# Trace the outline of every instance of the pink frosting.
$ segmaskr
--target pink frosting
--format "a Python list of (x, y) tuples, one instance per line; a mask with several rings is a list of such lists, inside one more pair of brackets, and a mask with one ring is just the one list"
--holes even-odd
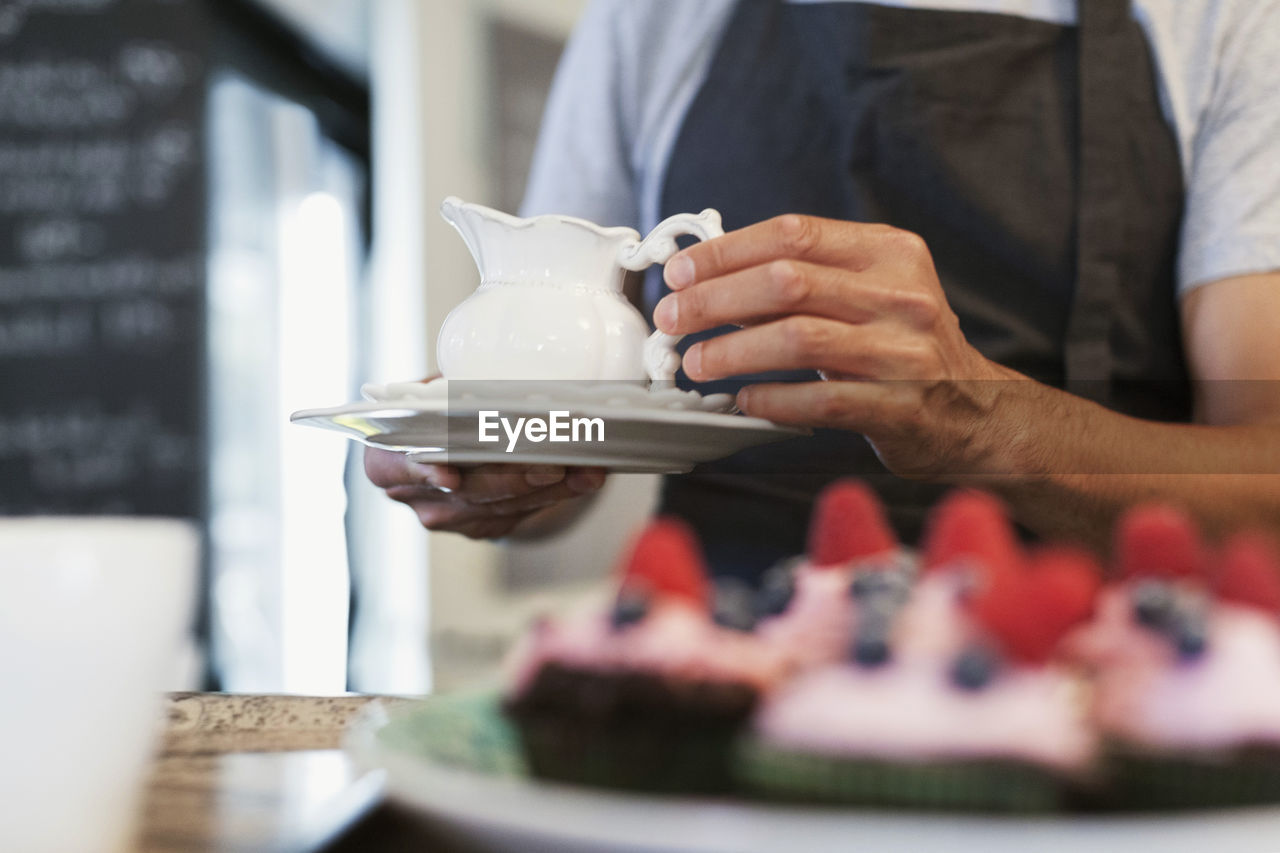
[(799, 750), (900, 761), (991, 757), (1023, 760), (1069, 771), (1086, 767), (1096, 753), (1096, 740), (1085, 721), (1080, 683), (1065, 670), (1054, 667), (1008, 667), (981, 690), (964, 690), (951, 683), (949, 671), (957, 653), (976, 640), (979, 633), (958, 598), (963, 572), (933, 571), (918, 583), (893, 628), (891, 662), (875, 669), (840, 663), (812, 669), (780, 688), (759, 711), (756, 731), (772, 742)]
[(1077, 694), (1078, 682), (1057, 668), (1019, 668), (999, 674), (991, 684), (974, 692), (952, 686), (945, 666), (897, 662), (874, 670), (845, 664), (810, 670), (776, 692), (757, 715), (756, 730), (772, 743), (803, 751), (907, 761), (965, 758), (1000, 758), (1021, 760), (1069, 771), (1083, 769), (1094, 757), (1097, 742), (1085, 722)]
[(1096, 620), (1072, 642), (1078, 656), (1095, 666), (1093, 717), (1103, 734), (1154, 748), (1223, 749), (1253, 743), (1280, 744), (1280, 621), (1258, 610), (1222, 603), (1215, 604), (1209, 616), (1206, 652), (1195, 659), (1180, 661), (1170, 641), (1132, 620), (1128, 587), (1120, 586), (1106, 591)]
[[(804, 668), (845, 659), (856, 620), (857, 603), (848, 591), (859, 564), (855, 563), (846, 566), (817, 568), (806, 560), (794, 570), (795, 593), (786, 610), (777, 616), (763, 620), (755, 631), (766, 642), (778, 648), (797, 667)], [(915, 558), (904, 549), (896, 555), (896, 560), (911, 561)]]
[[(806, 564), (797, 569), (795, 596), (785, 613), (761, 623), (757, 630), (762, 639), (783, 649), (785, 654), (803, 668), (846, 660), (857, 623), (858, 602), (848, 592), (854, 572), (842, 569), (816, 569)], [(896, 656), (933, 657), (958, 651), (975, 633), (957, 596), (963, 577), (957, 572), (934, 572), (915, 585), (893, 627), (893, 649)]]
[(917, 583), (894, 628), (894, 651), (897, 660), (933, 663), (953, 660), (955, 655), (976, 639), (980, 633), (972, 621), (958, 594), (966, 580), (966, 572), (944, 570), (931, 572)]
[(678, 600), (659, 600), (641, 621), (617, 630), (611, 626), (608, 613), (583, 613), (561, 620), (544, 622), (528, 634), (513, 652), (511, 662), (513, 693), (522, 691), (545, 663), (557, 663), (586, 670), (651, 672), (694, 680), (745, 683), (764, 690), (782, 678), (788, 667), (782, 654), (753, 635), (717, 626), (702, 609)]
[(853, 571), (845, 568), (817, 568), (806, 562), (797, 567), (794, 577), (795, 589), (793, 597), (786, 610), (777, 616), (763, 620), (756, 629), (757, 635), (769, 646), (777, 649), (797, 666), (804, 668), (841, 659), (846, 655), (855, 615), (855, 603), (849, 594)]
[(1136, 623), (1132, 618), (1131, 588), (1128, 584), (1106, 588), (1099, 594), (1094, 619), (1070, 632), (1063, 640), (1062, 649), (1065, 658), (1092, 671), (1102, 667), (1122, 664), (1127, 666), (1156, 667), (1168, 665), (1175, 657), (1170, 643), (1159, 634)]

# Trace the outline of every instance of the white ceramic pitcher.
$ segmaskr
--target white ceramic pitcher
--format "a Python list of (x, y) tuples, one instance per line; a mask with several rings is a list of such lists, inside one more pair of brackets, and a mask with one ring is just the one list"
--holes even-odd
[(447, 316), (438, 338), (438, 365), (447, 379), (600, 380), (671, 382), (681, 361), (674, 348), (680, 337), (649, 331), (647, 321), (622, 293), (625, 273), (668, 261), (678, 250), (675, 237), (688, 234), (704, 240), (723, 234), (719, 212), (708, 208), (699, 214), (679, 214), (663, 221), (646, 237), (627, 227), (602, 227), (582, 219), (554, 214), (523, 219), (449, 196), (442, 204), (442, 216), (459, 230), (480, 270), (481, 286)]

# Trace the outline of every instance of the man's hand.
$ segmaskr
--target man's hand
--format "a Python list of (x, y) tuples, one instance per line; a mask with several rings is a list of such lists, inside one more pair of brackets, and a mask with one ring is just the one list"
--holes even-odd
[(665, 279), (673, 291), (656, 306), (655, 323), (664, 332), (689, 334), (732, 323), (746, 328), (692, 346), (683, 358), (686, 374), (697, 381), (782, 369), (816, 369), (826, 382), (757, 384), (741, 391), (737, 404), (745, 413), (781, 423), (848, 429), (866, 434), (889, 469), (903, 476), (936, 477), (950, 471), (978, 471), (997, 449), (986, 446), (984, 426), (1004, 383), (988, 381), (1025, 378), (986, 359), (966, 340), (945, 297), (926, 244), (916, 234), (887, 227), (787, 214), (685, 249), (666, 265)]
[(410, 462), (402, 453), (366, 447), (364, 461), (366, 474), (373, 484), (383, 489), (389, 497), (411, 507), (424, 527), (432, 530), (457, 532), (475, 539), (499, 538), (512, 533), (535, 516), (599, 490), (605, 482), (605, 471), (597, 468), (568, 468), (556, 466), (490, 465), (467, 469)]
[(1280, 361), (1271, 322), (1280, 299), (1280, 273), (1271, 273), (1208, 284), (1194, 291), (1182, 304), (1188, 359), (1200, 393), (1200, 425), (1161, 423), (1132, 418), (1039, 383), (987, 360), (966, 341), (941, 289), (930, 255), (920, 238), (892, 228), (785, 215), (691, 247), (668, 262), (665, 278), (673, 290), (654, 310), (657, 326), (668, 333), (692, 333), (731, 323), (745, 328), (691, 347), (683, 362), (690, 377), (698, 381), (778, 369), (817, 369), (826, 382), (753, 385), (740, 392), (739, 405), (747, 413), (786, 423), (845, 428), (866, 434), (889, 469), (901, 475), (958, 480), (995, 489), (1009, 499), (1020, 521), (1042, 534), (1106, 546), (1114, 517), (1137, 501), (1166, 500), (1188, 507), (1214, 533), (1253, 523), (1280, 533), (1280, 406), (1276, 392)]

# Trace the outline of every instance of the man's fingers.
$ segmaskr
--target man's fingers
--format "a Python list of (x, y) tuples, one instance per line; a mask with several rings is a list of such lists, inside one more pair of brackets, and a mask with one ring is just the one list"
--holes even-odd
[(490, 539), (506, 535), (520, 523), (528, 513), (496, 516), (465, 505), (440, 503), (436, 500), (410, 504), (423, 526), (434, 531), (459, 533), (474, 539)]
[(363, 460), (366, 476), (377, 487), (386, 488), (398, 485), (424, 485), (421, 475), (411, 473), (407, 467), (404, 455), (396, 452), (370, 447), (365, 447)]
[(423, 527), (432, 530), (450, 530), (458, 524), (476, 518), (475, 510), (465, 504), (456, 502), (438, 494), (434, 496), (425, 495), (406, 500), (400, 500), (412, 509)]
[(451, 466), (411, 462), (403, 453), (366, 446), (364, 454), (364, 466), (367, 477), (377, 487), (387, 489), (398, 486), (423, 486), (448, 491), (459, 488), (462, 483), (462, 476), (458, 469)]
[(584, 487), (580, 484), (566, 481), (555, 485), (538, 490), (528, 494), (500, 501), (483, 504), (484, 511), (499, 516), (522, 515), (554, 505), (590, 493), (600, 487)]
[(421, 500), (437, 502), (446, 501), (451, 498), (452, 493), (429, 485), (418, 486), (414, 485), (397, 485), (385, 488), (384, 493), (391, 499), (403, 503), (410, 504)]
[(785, 424), (843, 429), (866, 433), (900, 418), (904, 408), (913, 404), (907, 383), (847, 382), (765, 383), (749, 386), (740, 391), (737, 400), (738, 406), (745, 414)]
[(587, 494), (597, 491), (605, 485), (607, 474), (606, 469), (598, 467), (575, 467), (569, 469), (565, 481), (576, 494)]
[(865, 269), (873, 263), (884, 240), (895, 230), (883, 225), (846, 222), (788, 213), (694, 245), (680, 252), (669, 261), (664, 270), (664, 278), (671, 290), (680, 290), (696, 283), (780, 259), (792, 259), (818, 264), (839, 266), (856, 271)]
[(742, 325), (794, 314), (811, 314), (856, 324), (870, 321), (891, 301), (888, 296), (858, 282), (855, 274), (832, 267), (791, 260), (779, 260), (709, 280), (663, 298), (655, 308), (654, 319), (658, 329), (671, 334), (690, 334), (728, 324)]
[(461, 524), (449, 532), (455, 532), (475, 540), (490, 540), (507, 536), (523, 520), (524, 516), (515, 516), (500, 518), (485, 518)]
[(903, 332), (896, 327), (877, 324), (857, 326), (817, 317), (794, 316), (722, 335), (692, 346), (683, 357), (683, 368), (692, 380), (703, 382), (734, 376), (777, 370), (806, 369), (823, 370), (849, 376), (883, 379), (920, 379), (930, 376), (934, 359), (927, 339)]
[(481, 466), (464, 471), (459, 495), (471, 503), (483, 504), (515, 498), (563, 481), (566, 474), (564, 466), (538, 465), (534, 466), (498, 464)]
[(462, 470), (449, 466), (416, 464), (408, 461), (402, 454), (370, 448), (366, 453), (365, 464), (370, 480), (384, 489), (388, 497), (405, 504), (413, 510), (422, 526), (435, 531), (457, 532), (473, 538), (490, 538), (507, 535), (522, 519), (540, 510), (596, 491), (604, 485), (606, 472), (601, 468), (548, 465), (492, 465)]
[(486, 538), (505, 534), (527, 516), (597, 490), (604, 480), (602, 475), (567, 481), (513, 498), (480, 504), (467, 502), (459, 495), (448, 495), (419, 488), (415, 494), (404, 491), (413, 487), (398, 487), (388, 491), (388, 495), (410, 506), (423, 526), (436, 531), (456, 532), (476, 538)]

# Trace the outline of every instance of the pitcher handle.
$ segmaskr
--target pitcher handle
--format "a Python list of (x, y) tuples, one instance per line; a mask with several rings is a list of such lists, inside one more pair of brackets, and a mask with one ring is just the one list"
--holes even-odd
[[(686, 235), (696, 236), (701, 241), (724, 235), (719, 211), (708, 208), (697, 214), (677, 214), (662, 221), (641, 241), (624, 246), (618, 259), (621, 266), (632, 271), (642, 270), (656, 263), (664, 264), (680, 250), (675, 237)], [(650, 382), (672, 384), (682, 361), (675, 347), (684, 336), (655, 331), (646, 340), (643, 350), (644, 363)]]

